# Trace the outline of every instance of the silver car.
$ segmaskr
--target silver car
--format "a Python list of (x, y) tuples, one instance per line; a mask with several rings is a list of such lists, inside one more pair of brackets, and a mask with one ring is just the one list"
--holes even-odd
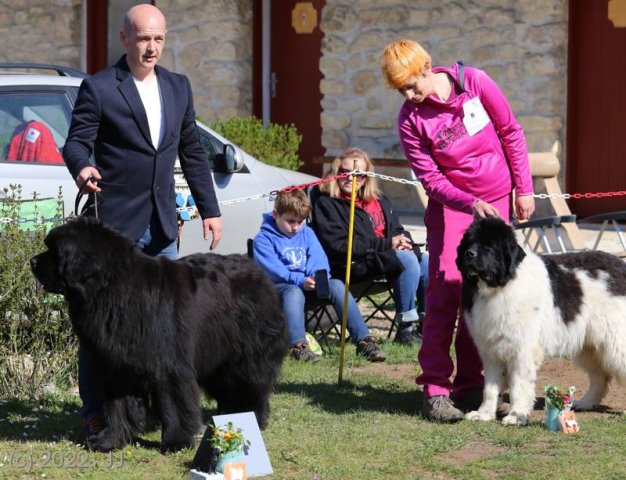
[[(5, 196), (4, 188), (16, 184), (22, 185), (22, 198), (29, 199), (35, 191), (40, 198), (56, 198), (61, 186), (64, 203), (64, 217), (73, 212), (77, 188), (58, 152), (62, 149), (68, 133), (72, 108), (84, 73), (55, 66), (58, 75), (11, 73), (16, 69), (0, 63), (0, 196)], [(251, 156), (203, 124), (198, 122), (201, 143), (207, 154), (207, 160), (211, 165), (223, 222), (223, 237), (216, 251), (220, 253), (245, 253), (247, 240), (255, 235), (260, 226), (262, 213), (271, 210), (273, 199), (269, 193), (289, 186), (313, 182), (316, 177), (267, 165)], [(209, 243), (202, 240), (202, 226), (199, 219), (184, 222), (181, 234), (180, 255), (208, 251)], [(189, 191), (182, 172), (178, 167), (176, 175), (177, 198), (183, 217), (194, 214), (193, 202), (189, 200)], [(29, 148), (36, 144), (44, 144), (43, 149)], [(49, 141), (47, 148), (43, 140)]]

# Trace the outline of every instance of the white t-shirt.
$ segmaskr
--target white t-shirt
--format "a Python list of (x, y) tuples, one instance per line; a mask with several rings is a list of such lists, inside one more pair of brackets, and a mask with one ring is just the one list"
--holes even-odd
[(164, 123), (162, 120), (162, 101), (157, 77), (155, 76), (153, 79), (141, 81), (134, 77), (133, 79), (137, 88), (147, 115), (152, 143), (155, 148), (158, 148), (163, 135), (163, 129)]

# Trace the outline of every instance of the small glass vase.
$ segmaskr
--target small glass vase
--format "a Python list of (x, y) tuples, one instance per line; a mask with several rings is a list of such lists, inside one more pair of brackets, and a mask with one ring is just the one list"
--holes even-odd
[(216, 467), (216, 472), (223, 473), (224, 464), (229, 463), (238, 463), (242, 461), (244, 454), (243, 448), (239, 450), (237, 450), (226, 452), (221, 454), (218, 460)]
[(544, 422), (547, 430), (555, 432), (561, 432), (561, 426), (559, 420), (559, 414), (565, 410), (563, 410), (558, 408), (548, 402), (546, 402), (544, 410), (545, 416)]

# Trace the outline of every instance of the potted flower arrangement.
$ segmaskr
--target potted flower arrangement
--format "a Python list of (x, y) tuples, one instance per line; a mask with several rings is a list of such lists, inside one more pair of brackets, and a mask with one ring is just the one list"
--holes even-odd
[(555, 385), (548, 385), (544, 387), (545, 399), (545, 424), (549, 431), (560, 431), (561, 429), (559, 418), (559, 414), (571, 410), (573, 402), (573, 396), (576, 389), (574, 386), (570, 386), (567, 390), (561, 389)]
[(232, 422), (228, 422), (226, 427), (222, 427), (214, 426), (209, 441), (212, 451), (212, 457), (216, 459), (215, 471), (223, 474), (223, 466), (225, 463), (238, 462), (243, 458), (244, 453), (244, 449), (250, 445), (250, 441), (244, 438), (241, 428), (235, 428)]

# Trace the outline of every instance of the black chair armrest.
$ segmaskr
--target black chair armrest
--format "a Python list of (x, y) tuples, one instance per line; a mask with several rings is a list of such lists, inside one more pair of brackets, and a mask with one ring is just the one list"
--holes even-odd
[(542, 227), (555, 226), (559, 226), (565, 223), (572, 222), (576, 222), (576, 215), (565, 215), (561, 216), (555, 216), (541, 217), (535, 218), (525, 221), (519, 221), (515, 220), (513, 223), (513, 227), (516, 229), (521, 229)]

